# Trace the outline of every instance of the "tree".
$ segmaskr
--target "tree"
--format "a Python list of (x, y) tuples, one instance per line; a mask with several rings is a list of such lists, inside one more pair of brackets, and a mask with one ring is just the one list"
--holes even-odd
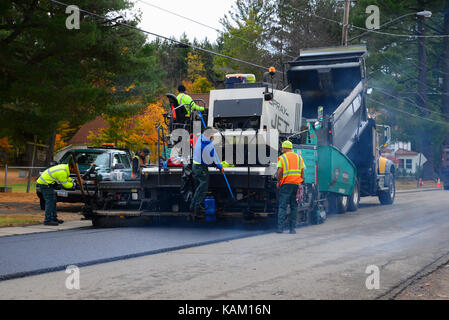
[[(49, 141), (53, 145), (56, 131), (61, 122), (68, 121), (74, 128), (102, 113), (117, 114), (136, 113), (147, 102), (153, 99), (160, 85), (158, 64), (151, 47), (145, 44), (145, 35), (138, 31), (118, 25), (115, 21), (121, 21), (134, 26), (139, 22), (139, 17), (125, 12), (133, 7), (129, 0), (119, 0), (77, 1), (79, 7), (103, 16), (108, 16), (111, 20), (105, 21), (80, 12), (80, 29), (67, 30), (65, 22), (67, 17), (64, 6), (57, 5), (47, 0), (5, 0), (0, 7), (2, 22), (0, 29), (0, 112), (5, 125), (0, 130), (0, 135), (9, 136), (16, 145), (22, 145), (36, 134), (40, 141)], [(126, 100), (136, 102), (125, 104)]]
[[(442, 75), (441, 70), (441, 60), (443, 39), (439, 38), (430, 39), (411, 37), (385, 36), (374, 33), (368, 33), (360, 41), (367, 44), (370, 53), (367, 63), (370, 85), (374, 87), (374, 100), (390, 107), (384, 108), (389, 112), (382, 118), (399, 130), (396, 134), (398, 139), (409, 139), (418, 151), (423, 152), (428, 160), (423, 169), (424, 178), (433, 178), (440, 161), (440, 146), (449, 132), (442, 106), (445, 94), (440, 90), (439, 81)], [(442, 7), (443, 3), (439, 1), (409, 0), (392, 1), (394, 0), (376, 1), (361, 0), (354, 6), (350, 20), (352, 24), (361, 27), (365, 27), (365, 8), (369, 5), (375, 4), (380, 8), (382, 24), (402, 16), (408, 15), (378, 31), (399, 34), (422, 35), (429, 35), (441, 30), (443, 20)], [(433, 12), (432, 19), (416, 18), (412, 13), (428, 9)], [(422, 33), (424, 27), (427, 33)]]
[[(221, 23), (226, 30), (219, 38), (221, 53), (233, 57), (259, 65), (269, 65), (266, 60), (271, 60), (269, 52), (264, 48), (266, 42), (264, 36), (268, 34), (268, 31), (271, 24), (271, 17), (274, 11), (274, 7), (272, 1), (255, 0), (237, 0), (231, 11), (220, 20)], [(254, 73), (258, 79), (261, 79), (264, 70), (261, 68), (232, 60), (224, 57), (216, 56), (214, 59), (215, 71), (224, 79), (225, 74), (238, 72), (247, 73)]]
[(103, 115), (103, 119), (109, 124), (109, 127), (100, 129), (98, 133), (90, 132), (88, 138), (89, 142), (94, 146), (98, 146), (104, 143), (114, 143), (115, 147), (126, 148), (136, 151), (141, 149), (145, 146), (149, 147), (153, 155), (156, 153), (157, 137), (157, 126), (162, 125), (166, 129), (163, 117), (164, 109), (162, 105), (163, 98), (161, 95), (156, 103), (147, 104), (144, 109), (136, 115), (128, 117), (124, 116), (117, 116)]

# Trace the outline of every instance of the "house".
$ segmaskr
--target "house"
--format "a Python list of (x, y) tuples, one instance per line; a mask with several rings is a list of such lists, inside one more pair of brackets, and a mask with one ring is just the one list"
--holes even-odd
[(88, 136), (91, 130), (96, 134), (102, 128), (106, 128), (110, 125), (99, 116), (95, 120), (85, 123), (75, 134), (69, 141), (67, 146), (64, 147), (57, 152), (54, 157), (54, 161), (59, 161), (66, 152), (73, 149), (86, 148), (88, 144)]
[(411, 142), (395, 142), (386, 149), (382, 150), (382, 156), (383, 156), (393, 161), (398, 169), (403, 170), (407, 173), (412, 174), (416, 173), (419, 167), (422, 167), (427, 161), (426, 157), (421, 153), (415, 152), (411, 150)]

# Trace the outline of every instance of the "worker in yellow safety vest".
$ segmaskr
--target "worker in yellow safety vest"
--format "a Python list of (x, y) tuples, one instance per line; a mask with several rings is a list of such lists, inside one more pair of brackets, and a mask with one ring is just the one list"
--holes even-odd
[(186, 93), (186, 89), (184, 85), (180, 85), (178, 88), (179, 93), (177, 97), (178, 105), (187, 104), (185, 107), (186, 109), (186, 116), (185, 114), (186, 119), (190, 119), (191, 109), (198, 110), (202, 112), (206, 109), (205, 108), (201, 106), (196, 105), (192, 98), (188, 95)]
[[(65, 221), (57, 219), (57, 215), (56, 204), (57, 200), (55, 190), (58, 185), (62, 185), (65, 189), (71, 189), (75, 187), (75, 182), (70, 177), (70, 173), (75, 173), (75, 169), (71, 163), (69, 164), (61, 164), (53, 166), (45, 170), (36, 181), (39, 189), (45, 202), (45, 217), (44, 224), (55, 226), (64, 222)], [(84, 183), (82, 179), (80, 183)]]
[(290, 214), (289, 223), (290, 233), (294, 234), (296, 226), (298, 205), (296, 198), (298, 188), (304, 180), (304, 173), (305, 165), (302, 157), (293, 151), (293, 144), (287, 140), (282, 143), (282, 155), (278, 158), (277, 187), (279, 191), (278, 196), (279, 205), (278, 210), (278, 227), (277, 232), (282, 234), (286, 218), (288, 205), (290, 205)]

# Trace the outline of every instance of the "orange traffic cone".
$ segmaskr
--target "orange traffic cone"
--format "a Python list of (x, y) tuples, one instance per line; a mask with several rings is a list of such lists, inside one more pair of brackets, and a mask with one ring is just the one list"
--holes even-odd
[(437, 188), (441, 188), (441, 185), (440, 178), (438, 178), (437, 183)]

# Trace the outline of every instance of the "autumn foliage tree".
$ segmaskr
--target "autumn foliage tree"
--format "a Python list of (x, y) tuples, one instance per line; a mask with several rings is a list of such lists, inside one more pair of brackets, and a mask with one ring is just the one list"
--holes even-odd
[(157, 152), (156, 146), (158, 137), (157, 132), (157, 126), (162, 125), (166, 129), (163, 117), (164, 110), (161, 97), (157, 102), (149, 104), (140, 112), (136, 115), (128, 117), (103, 115), (103, 119), (109, 124), (109, 128), (101, 128), (97, 134), (91, 131), (89, 134), (88, 139), (93, 146), (98, 146), (104, 143), (114, 143), (116, 147), (124, 148), (128, 148), (133, 151), (141, 150), (144, 146), (149, 148), (152, 154), (151, 158), (155, 161), (155, 156)]

